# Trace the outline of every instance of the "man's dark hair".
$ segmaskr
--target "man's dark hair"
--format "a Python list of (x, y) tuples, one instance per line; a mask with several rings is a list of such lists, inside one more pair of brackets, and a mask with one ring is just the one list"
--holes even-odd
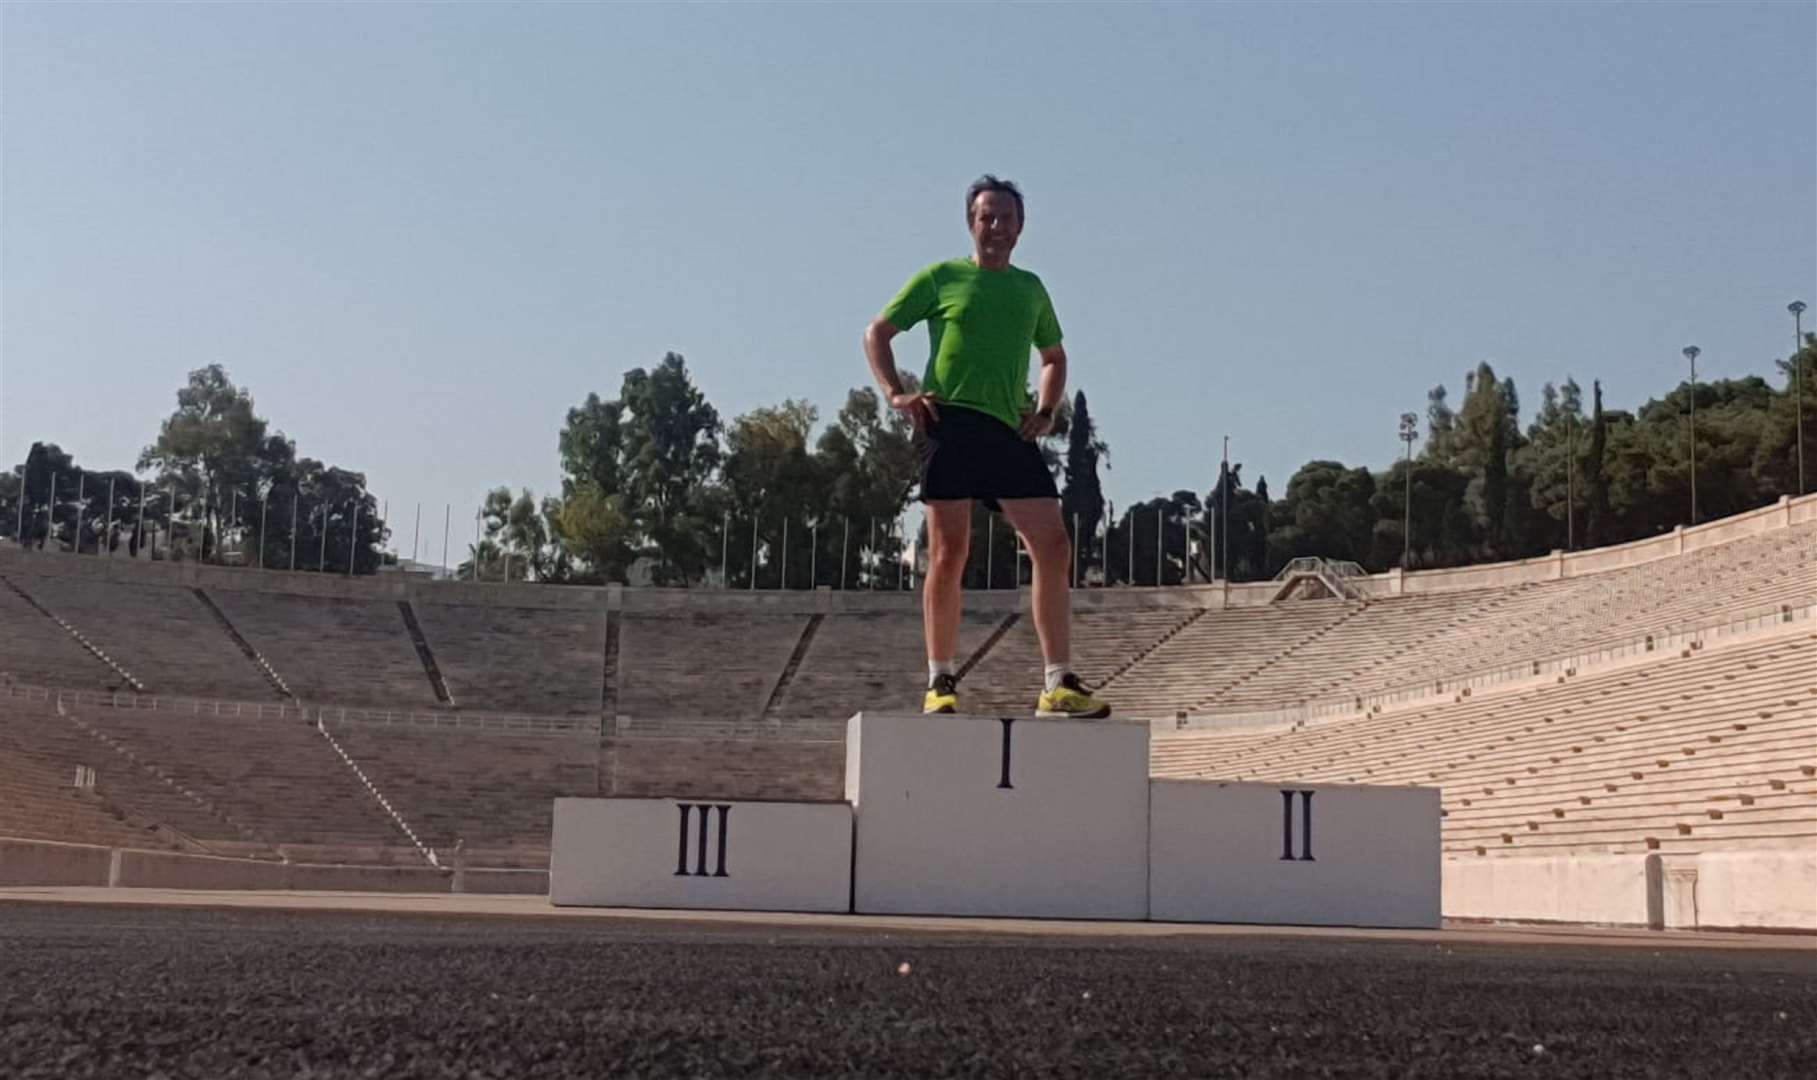
[(1018, 210), (1018, 219), (1025, 221), (1025, 211), (1022, 193), (1013, 181), (999, 178), (992, 174), (984, 174), (970, 185), (966, 198), (966, 216), (968, 224), (972, 221), (975, 202), (979, 195), (988, 192), (999, 192), (1008, 194), (1013, 198)]

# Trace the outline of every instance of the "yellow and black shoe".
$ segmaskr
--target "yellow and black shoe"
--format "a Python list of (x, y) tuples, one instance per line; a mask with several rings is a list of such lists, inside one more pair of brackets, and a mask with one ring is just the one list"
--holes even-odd
[(1099, 719), (1109, 717), (1112, 711), (1110, 704), (1092, 696), (1085, 688), (1075, 674), (1069, 672), (1062, 679), (1058, 687), (1051, 691), (1045, 691), (1040, 695), (1036, 714), (1037, 718), (1072, 718)]
[(923, 710), (924, 714), (950, 714), (958, 712), (958, 701), (956, 689), (956, 677), (951, 674), (942, 673), (935, 677), (925, 696)]

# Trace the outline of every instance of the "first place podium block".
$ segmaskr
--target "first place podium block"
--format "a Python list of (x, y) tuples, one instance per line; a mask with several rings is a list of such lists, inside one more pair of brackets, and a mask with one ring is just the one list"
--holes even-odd
[(713, 799), (561, 798), (555, 799), (550, 871), (550, 897), (552, 904), (716, 910), (847, 912), (850, 904), (852, 819), (850, 806), (842, 802), (800, 803)]
[(1118, 919), (1147, 917), (1148, 722), (1142, 721), (994, 718), (981, 716), (859, 713), (847, 722), (846, 794), (855, 814), (855, 910), (860, 913)]

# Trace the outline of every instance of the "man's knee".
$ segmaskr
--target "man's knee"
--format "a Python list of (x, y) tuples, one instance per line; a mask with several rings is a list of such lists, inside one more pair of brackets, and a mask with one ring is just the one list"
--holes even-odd
[(937, 540), (931, 543), (929, 552), (930, 572), (935, 574), (962, 573), (969, 555), (967, 538), (962, 534), (958, 539)]
[(1022, 538), (1032, 558), (1039, 563), (1065, 563), (1071, 559), (1071, 543), (1063, 527), (1055, 527), (1033, 530)]

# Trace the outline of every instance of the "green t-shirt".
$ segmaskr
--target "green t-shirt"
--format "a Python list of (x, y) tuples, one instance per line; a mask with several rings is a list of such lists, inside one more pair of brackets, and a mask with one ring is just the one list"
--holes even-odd
[(1063, 337), (1049, 297), (1038, 275), (1013, 266), (1000, 270), (982, 269), (966, 258), (933, 264), (915, 275), (881, 314), (897, 331), (905, 331), (925, 319), (929, 325), (930, 355), (921, 388), (948, 402), (987, 413), (1016, 428), (1028, 403), (1028, 373), (1031, 347), (1045, 348), (1058, 344)]

